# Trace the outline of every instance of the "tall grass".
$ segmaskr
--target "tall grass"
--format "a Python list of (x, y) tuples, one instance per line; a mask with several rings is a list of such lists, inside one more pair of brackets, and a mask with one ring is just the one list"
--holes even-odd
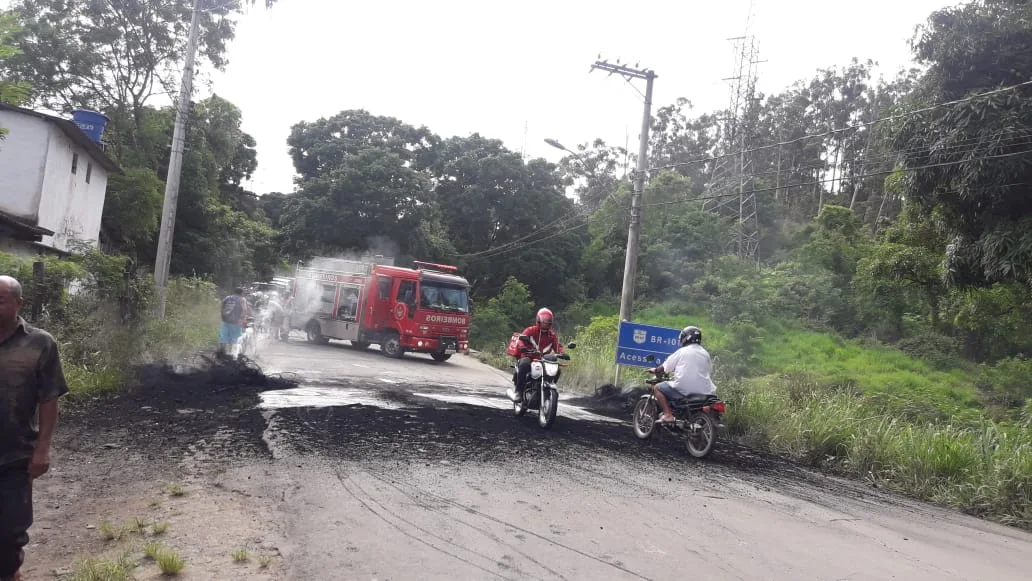
[(851, 477), (875, 481), (890, 489), (1026, 528), (1032, 528), (1032, 431), (1028, 427), (994, 423), (988, 419), (969, 424), (910, 423), (895, 417), (860, 393), (850, 393), (813, 383), (799, 377), (738, 380), (721, 391), (730, 408), (726, 421), (731, 437), (805, 463)]
[[(773, 322), (754, 329), (752, 337), (741, 335), (749, 326), (718, 325), (704, 317), (661, 306), (640, 311), (638, 321), (675, 328), (693, 323), (705, 329), (705, 345), (714, 357), (714, 377), (729, 408), (725, 421), (730, 436), (743, 443), (846, 476), (877, 482), (885, 488), (1026, 528), (1032, 528), (1032, 403), (1027, 404), (1022, 421), (995, 423), (978, 404), (974, 369), (940, 370), (888, 347), (852, 341)], [(617, 317), (598, 317), (578, 330), (575, 356), (563, 379), (566, 387), (589, 392), (614, 380)], [(623, 376), (625, 385), (643, 380), (644, 373), (630, 371)]]
[[(114, 323), (116, 316), (93, 313), (89, 321), (80, 328), (58, 328), (51, 330), (62, 344), (64, 370), (72, 397), (90, 397), (121, 389), (124, 385), (129, 367), (136, 364), (170, 360), (216, 341), (220, 319), (217, 298), (210, 283), (192, 279), (173, 279), (169, 282), (166, 318), (158, 319), (149, 316), (138, 324), (126, 327)], [(101, 309), (111, 309), (110, 305), (102, 305)]]
[(216, 340), (219, 321), (219, 303), (213, 283), (195, 278), (176, 278), (169, 281), (166, 316), (161, 321), (152, 316), (155, 294), (150, 276), (146, 272), (130, 270), (126, 257), (105, 254), (84, 246), (81, 252), (69, 258), (37, 257), (45, 266), (45, 275), (38, 282), (33, 275), (33, 261), (0, 252), (0, 274), (10, 274), (23, 281), (27, 306), (42, 298), (43, 306), (36, 324), (50, 332), (58, 342), (66, 378), (73, 396), (91, 396), (121, 388), (125, 382), (126, 371), (134, 364), (171, 359)]
[[(717, 323), (703, 315), (688, 313), (674, 305), (661, 305), (641, 310), (634, 318), (643, 323), (674, 328), (695, 324), (704, 330), (706, 347), (714, 359), (714, 374), (720, 377), (735, 376), (754, 377), (775, 374), (808, 376), (818, 383), (860, 390), (913, 419), (940, 420), (980, 407), (974, 369), (938, 370), (893, 348), (844, 339), (833, 334), (815, 332), (775, 321), (767, 321), (752, 328)], [(568, 388), (591, 392), (600, 385), (612, 382), (615, 375), (615, 347), (618, 328), (618, 317), (595, 317), (590, 324), (579, 328), (576, 337), (578, 348), (564, 381)], [(638, 382), (638, 374), (632, 372), (625, 375), (627, 384)]]

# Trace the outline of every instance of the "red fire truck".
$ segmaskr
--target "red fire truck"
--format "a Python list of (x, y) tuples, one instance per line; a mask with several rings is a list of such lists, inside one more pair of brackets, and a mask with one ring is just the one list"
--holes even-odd
[(325, 343), (332, 339), (349, 341), (353, 346), (363, 349), (378, 343), (383, 353), (390, 357), (399, 358), (409, 351), (430, 354), (435, 361), (444, 362), (457, 352), (467, 352), (470, 320), (469, 282), (456, 274), (457, 267), (416, 261), (413, 268), (396, 267), (390, 258), (376, 257), (371, 259), (355, 260), (315, 258), (306, 266), (297, 266), (288, 313), (291, 328), (305, 331), (309, 342)]

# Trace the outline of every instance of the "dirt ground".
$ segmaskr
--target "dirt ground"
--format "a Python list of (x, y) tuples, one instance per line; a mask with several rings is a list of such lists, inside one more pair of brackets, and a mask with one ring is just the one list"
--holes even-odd
[[(85, 557), (116, 558), (128, 549), (139, 564), (133, 575), (138, 579), (161, 578), (157, 565), (142, 555), (145, 543), (157, 541), (172, 549), (187, 561), (180, 579), (283, 579), (279, 547), (284, 535), (270, 503), (243, 491), (240, 478), (254, 478), (269, 457), (260, 437), (265, 422), (254, 407), (257, 390), (291, 382), (266, 378), (252, 368), (222, 364), (210, 366), (201, 358), (178, 374), (171, 368), (156, 366), (138, 370), (138, 387), (116, 397), (66, 403), (57, 434), (51, 472), (37, 481), (34, 490), (35, 520), (23, 570), (28, 580), (70, 579)], [(230, 554), (245, 548), (248, 560), (236, 562)], [(117, 539), (104, 539), (102, 533), (109, 533), (106, 522), (121, 536)], [(238, 468), (247, 465), (246, 476)]]

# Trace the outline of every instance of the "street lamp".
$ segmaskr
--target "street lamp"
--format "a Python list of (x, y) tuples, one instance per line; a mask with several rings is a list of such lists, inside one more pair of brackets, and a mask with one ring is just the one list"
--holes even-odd
[(551, 138), (544, 139), (545, 143), (553, 147), (567, 152), (573, 155), (578, 155), (577, 153), (570, 150), (564, 146), (556, 140)]

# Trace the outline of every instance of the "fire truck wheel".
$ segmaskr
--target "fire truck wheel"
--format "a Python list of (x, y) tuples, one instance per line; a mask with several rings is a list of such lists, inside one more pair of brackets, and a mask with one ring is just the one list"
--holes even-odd
[(394, 358), (401, 358), (404, 354), (404, 349), (401, 344), (399, 335), (391, 335), (382, 342), (381, 347), (384, 354), (389, 357)]
[(447, 361), (451, 358), (451, 354), (436, 353), (431, 353), (432, 360), (439, 362), (443, 362)]
[(316, 321), (311, 321), (306, 327), (306, 333), (307, 339), (310, 343), (323, 344), (328, 343), (329, 339), (321, 335), (321, 331), (319, 325)]

